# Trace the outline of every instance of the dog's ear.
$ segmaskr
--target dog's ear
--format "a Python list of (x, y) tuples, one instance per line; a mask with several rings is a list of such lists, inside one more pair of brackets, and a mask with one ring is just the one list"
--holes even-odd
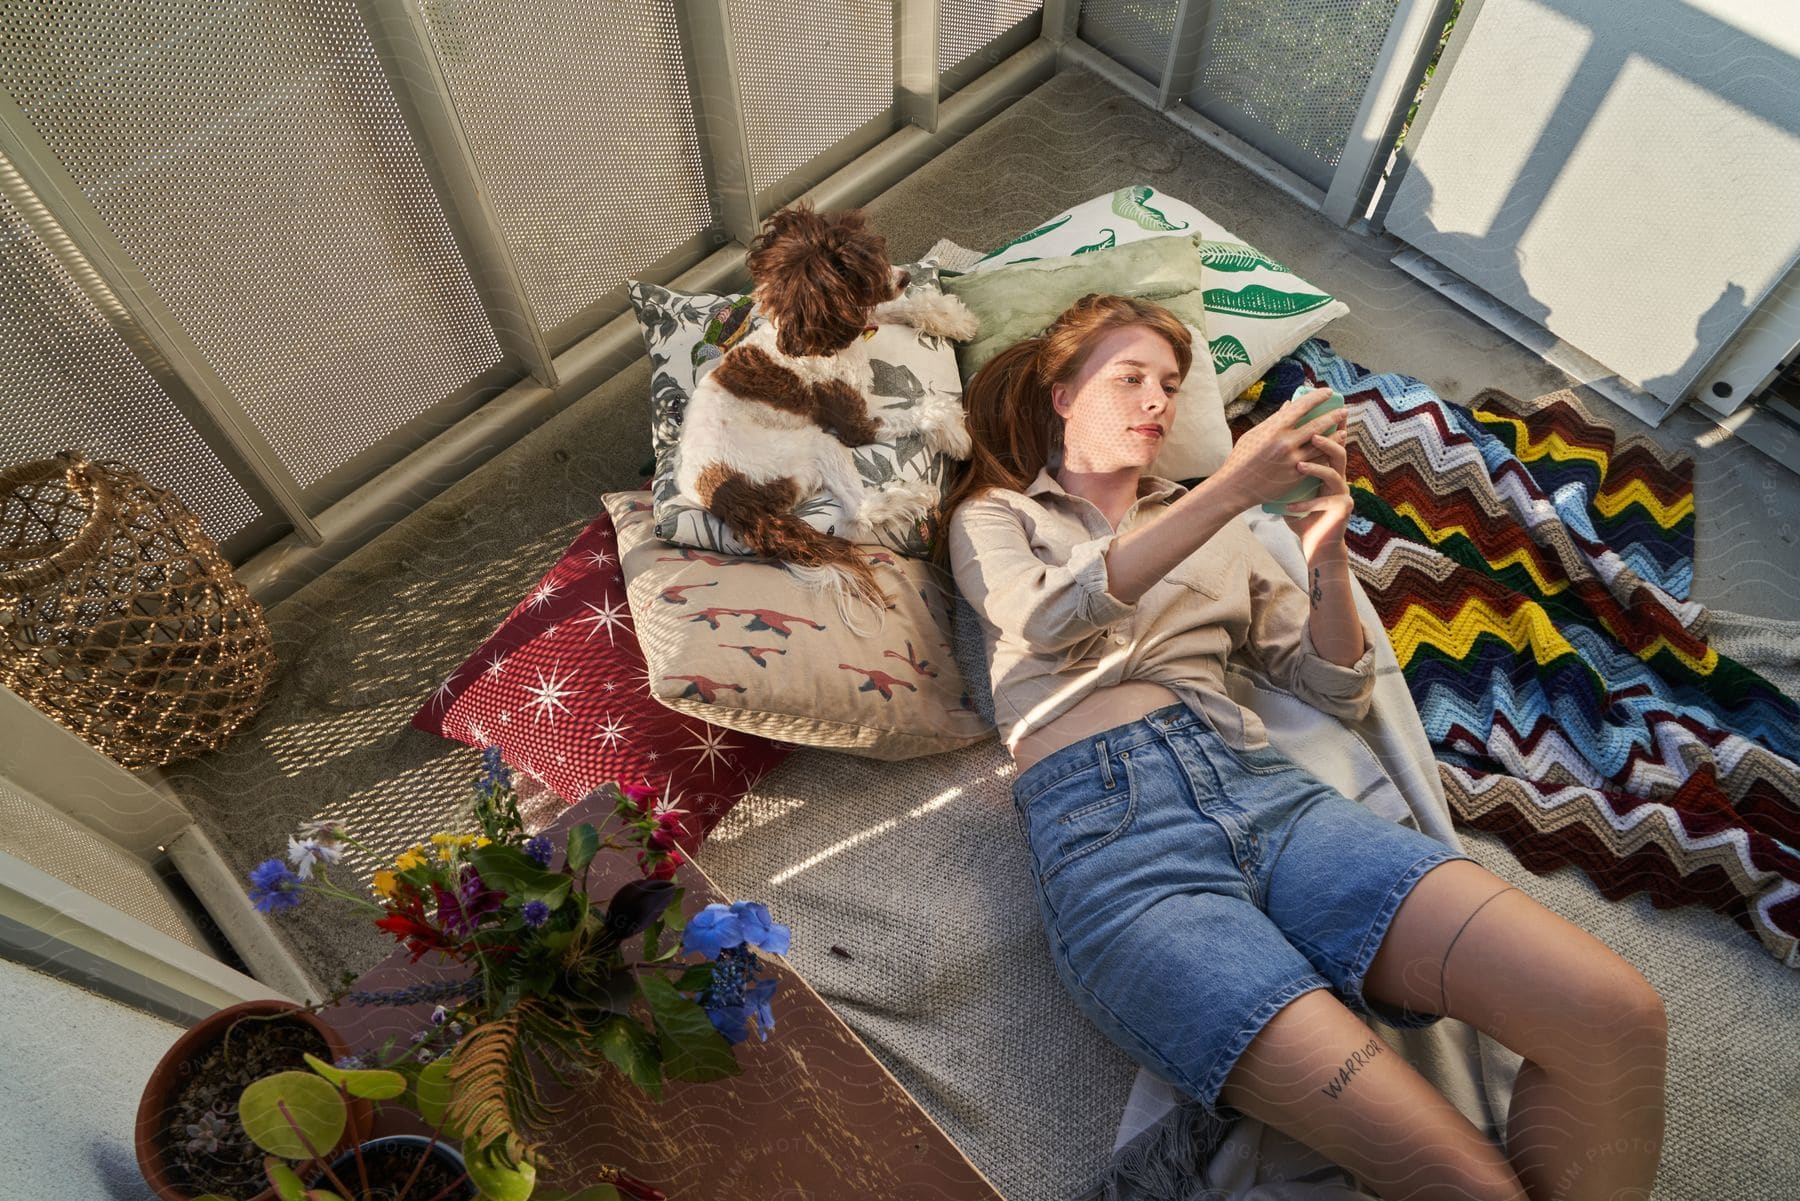
[(772, 215), (752, 247), (748, 261), (758, 295), (776, 328), (777, 345), (783, 353), (796, 356), (832, 354), (850, 344), (864, 327), (869, 310), (894, 296), (894, 285), (884, 237), (869, 228), (861, 209), (819, 214), (802, 201)]

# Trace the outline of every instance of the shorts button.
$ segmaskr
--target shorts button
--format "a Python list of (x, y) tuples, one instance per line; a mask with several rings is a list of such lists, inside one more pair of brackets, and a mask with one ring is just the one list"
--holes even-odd
[(1115, 633), (1113, 636), (1113, 641), (1115, 644), (1122, 645), (1126, 642), (1126, 636), (1121, 633)]

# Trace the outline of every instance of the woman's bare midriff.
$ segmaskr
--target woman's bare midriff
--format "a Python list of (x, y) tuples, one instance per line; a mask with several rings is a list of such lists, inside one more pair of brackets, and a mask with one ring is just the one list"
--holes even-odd
[(1116, 685), (1096, 689), (1067, 711), (1020, 740), (1013, 750), (1018, 775), (1053, 752), (1115, 726), (1135, 720), (1154, 710), (1182, 701), (1180, 697), (1165, 685), (1145, 680), (1129, 680)]

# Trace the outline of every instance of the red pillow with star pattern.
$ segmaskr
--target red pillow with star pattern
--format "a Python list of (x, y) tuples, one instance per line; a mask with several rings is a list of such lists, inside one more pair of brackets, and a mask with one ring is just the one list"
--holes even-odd
[[(627, 603), (612, 519), (604, 509), (483, 644), (454, 671), (411, 719), (416, 728), (480, 747), (495, 745), (513, 770), (573, 802), (607, 781), (654, 788), (686, 812), (680, 845), (689, 855), (754, 782), (793, 751), (793, 744), (723, 728), (668, 708), (650, 695), (646, 668)], [(642, 511), (650, 511), (650, 493), (643, 492)]]

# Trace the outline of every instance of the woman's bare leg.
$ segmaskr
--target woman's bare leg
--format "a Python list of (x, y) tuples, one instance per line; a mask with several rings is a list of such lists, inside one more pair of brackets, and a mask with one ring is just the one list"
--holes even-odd
[(1596, 938), (1470, 861), (1449, 861), (1428, 872), (1403, 902), (1365, 979), (1366, 997), (1462, 1019), (1524, 1057), (1507, 1122), (1507, 1156), (1532, 1201), (1641, 1201), (1651, 1195), (1664, 1133), (1667, 1019), (1660, 997), (1636, 969)]
[(1526, 1195), (1502, 1151), (1329, 990), (1306, 992), (1277, 1012), (1250, 1043), (1228, 1076), (1219, 1098), (1245, 1114), (1283, 1132), (1345, 1167), (1384, 1201), (1526, 1201)]

